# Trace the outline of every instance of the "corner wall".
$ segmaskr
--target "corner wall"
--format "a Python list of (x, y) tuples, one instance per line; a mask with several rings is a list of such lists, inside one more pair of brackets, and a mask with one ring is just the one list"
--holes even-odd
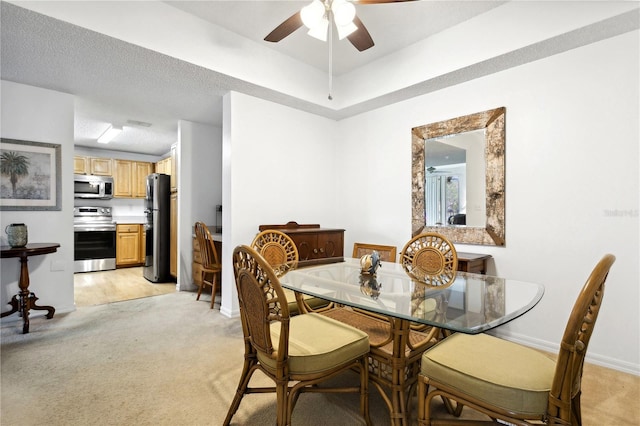
[(276, 224), (294, 221), (301, 223), (318, 223), (325, 227), (342, 227), (340, 218), (341, 210), (335, 197), (334, 189), (339, 183), (335, 160), (335, 121), (235, 92), (225, 95), (224, 106), (223, 145), (223, 195), (222, 312), (230, 317), (239, 313), (231, 260), (233, 249), (238, 245), (251, 243), (261, 224)]
[[(73, 176), (74, 96), (6, 81), (1, 81), (1, 114), (0, 131), (2, 138), (14, 139), (57, 144), (61, 144), (61, 197), (62, 209), (58, 211), (2, 211), (0, 220), (2, 245), (6, 245), (7, 241), (4, 229), (8, 224), (18, 222), (27, 224), (29, 242), (55, 242), (60, 244), (58, 251), (52, 254), (30, 257), (28, 262), (30, 281), (29, 290), (35, 293), (39, 299), (38, 304), (55, 306), (56, 314), (75, 310), (73, 280)], [(10, 299), (19, 291), (18, 282), (20, 271), (18, 258), (1, 259), (1, 276), (0, 305), (5, 312)], [(2, 322), (22, 320), (16, 313), (2, 319)], [(31, 318), (42, 316), (47, 312), (37, 310), (30, 313)], [(32, 321), (31, 325), (32, 331), (36, 324)]]
[(180, 120), (179, 125), (176, 157), (178, 174), (178, 242), (179, 246), (178, 255), (178, 273), (177, 288), (182, 291), (195, 289), (192, 273), (192, 238), (195, 221), (202, 221), (207, 224), (214, 225), (215, 221), (215, 204), (221, 204), (222, 196), (222, 137), (220, 128), (184, 120)]

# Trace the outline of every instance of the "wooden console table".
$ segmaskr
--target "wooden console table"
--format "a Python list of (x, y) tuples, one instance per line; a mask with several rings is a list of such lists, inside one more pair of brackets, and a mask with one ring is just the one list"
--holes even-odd
[(313, 265), (340, 262), (344, 261), (344, 229), (337, 229), (321, 228), (319, 224), (299, 224), (293, 221), (283, 225), (259, 225), (259, 231), (263, 231), (269, 229), (274, 229), (282, 232), (288, 235), (294, 242), (298, 250), (299, 258), (298, 267)]
[(464, 272), (483, 274), (486, 274), (487, 261), (493, 257), (488, 254), (479, 254), (473, 253), (459, 252), (457, 253), (458, 261), (458, 270)]
[(32, 243), (22, 247), (0, 246), (1, 258), (10, 258), (19, 257), (21, 265), (19, 283), (20, 292), (12, 298), (9, 303), (13, 308), (9, 311), (0, 314), (0, 318), (10, 315), (19, 311), (23, 319), (23, 334), (29, 333), (29, 312), (31, 309), (36, 310), (48, 310), (46, 318), (51, 319), (55, 312), (55, 308), (48, 306), (40, 306), (36, 304), (37, 298), (33, 292), (29, 292), (29, 274), (27, 265), (29, 256), (43, 255), (56, 252), (60, 244), (56, 243)]

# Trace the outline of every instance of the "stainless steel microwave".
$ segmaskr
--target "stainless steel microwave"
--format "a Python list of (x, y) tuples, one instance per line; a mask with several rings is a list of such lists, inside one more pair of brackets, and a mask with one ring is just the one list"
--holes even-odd
[(114, 183), (112, 177), (108, 176), (80, 175), (75, 173), (74, 178), (74, 198), (111, 199), (113, 196)]

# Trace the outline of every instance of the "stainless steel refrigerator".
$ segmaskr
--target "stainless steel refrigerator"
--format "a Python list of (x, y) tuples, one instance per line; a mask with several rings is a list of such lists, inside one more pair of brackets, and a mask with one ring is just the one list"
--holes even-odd
[(169, 281), (170, 272), (170, 175), (154, 173), (147, 176), (145, 206), (145, 230), (146, 234), (145, 247), (145, 260), (143, 270), (143, 276), (148, 280), (155, 283)]

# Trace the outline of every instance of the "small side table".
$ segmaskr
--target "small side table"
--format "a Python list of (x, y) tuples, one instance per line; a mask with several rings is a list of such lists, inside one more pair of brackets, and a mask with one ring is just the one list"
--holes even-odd
[(40, 306), (36, 304), (37, 298), (34, 293), (29, 292), (29, 274), (27, 265), (29, 256), (42, 255), (56, 252), (60, 244), (56, 243), (32, 243), (22, 247), (0, 246), (1, 258), (10, 258), (19, 257), (21, 265), (19, 283), (20, 292), (12, 298), (9, 303), (13, 308), (9, 311), (0, 314), (0, 318), (10, 315), (19, 311), (23, 319), (23, 334), (29, 333), (29, 310), (48, 310), (46, 318), (51, 319), (55, 312), (55, 308), (48, 306)]
[(483, 274), (486, 274), (486, 265), (487, 261), (493, 257), (488, 254), (479, 254), (473, 253), (459, 252), (457, 253), (458, 263), (458, 270), (464, 272)]

